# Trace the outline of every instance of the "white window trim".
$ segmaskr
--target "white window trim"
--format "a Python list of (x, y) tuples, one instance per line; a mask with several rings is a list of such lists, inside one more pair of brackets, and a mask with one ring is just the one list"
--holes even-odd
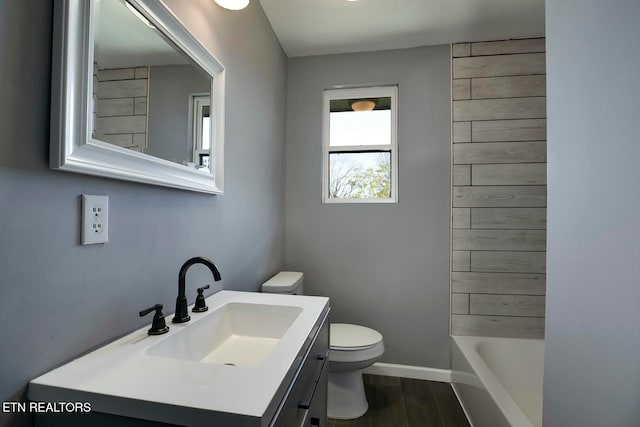
[[(332, 204), (337, 203), (398, 203), (398, 159), (397, 136), (398, 112), (398, 86), (376, 86), (374, 87), (367, 87), (344, 89), (329, 89), (324, 91), (323, 98), (323, 142), (322, 165), (322, 203)], [(338, 146), (330, 147), (329, 143), (330, 135), (330, 101), (336, 99), (367, 98), (376, 98), (379, 97), (391, 97), (391, 144), (387, 145), (355, 146)], [(329, 153), (334, 152), (365, 152), (368, 151), (391, 151), (391, 198), (329, 198)]]

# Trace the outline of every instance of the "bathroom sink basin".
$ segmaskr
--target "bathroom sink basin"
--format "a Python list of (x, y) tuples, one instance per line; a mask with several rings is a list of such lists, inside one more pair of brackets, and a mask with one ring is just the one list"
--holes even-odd
[(276, 414), (289, 384), (310, 348), (310, 344), (329, 309), (329, 298), (256, 293), (222, 290), (207, 298), (208, 311), (200, 313), (189, 312), (191, 319), (188, 323), (170, 324), (169, 332), (162, 335), (148, 335), (149, 324), (31, 381), (29, 387), (29, 398), (34, 401), (51, 402), (91, 401), (91, 413), (101, 413), (174, 425), (202, 426), (206, 425), (227, 426), (266, 427)]
[(185, 328), (146, 350), (147, 354), (151, 356), (235, 366), (258, 366), (269, 356), (302, 311), (302, 307), (235, 302), (230, 302), (215, 309), (205, 318), (189, 327), (188, 334)]

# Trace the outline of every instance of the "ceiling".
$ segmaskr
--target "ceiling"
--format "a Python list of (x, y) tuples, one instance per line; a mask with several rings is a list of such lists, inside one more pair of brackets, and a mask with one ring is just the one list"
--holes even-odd
[(355, 1), (339, 0), (259, 0), (282, 46), (289, 57), (403, 48), (460, 42), (544, 36), (544, 0), (359, 0)]

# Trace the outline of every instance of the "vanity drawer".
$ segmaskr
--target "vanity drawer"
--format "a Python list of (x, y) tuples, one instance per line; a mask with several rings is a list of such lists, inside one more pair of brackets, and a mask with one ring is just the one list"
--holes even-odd
[(302, 365), (293, 381), (288, 393), (285, 397), (284, 402), (270, 426), (275, 427), (292, 427), (313, 426), (324, 427), (326, 423), (326, 407), (327, 377), (329, 358), (329, 318), (328, 314), (319, 328), (316, 337), (307, 354)]

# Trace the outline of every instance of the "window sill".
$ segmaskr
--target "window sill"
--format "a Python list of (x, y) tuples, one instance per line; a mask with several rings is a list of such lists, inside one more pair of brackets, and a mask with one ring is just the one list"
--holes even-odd
[(358, 199), (330, 198), (326, 198), (321, 202), (324, 204), (391, 204), (398, 203), (397, 198), (373, 199), (374, 198), (368, 199)]

